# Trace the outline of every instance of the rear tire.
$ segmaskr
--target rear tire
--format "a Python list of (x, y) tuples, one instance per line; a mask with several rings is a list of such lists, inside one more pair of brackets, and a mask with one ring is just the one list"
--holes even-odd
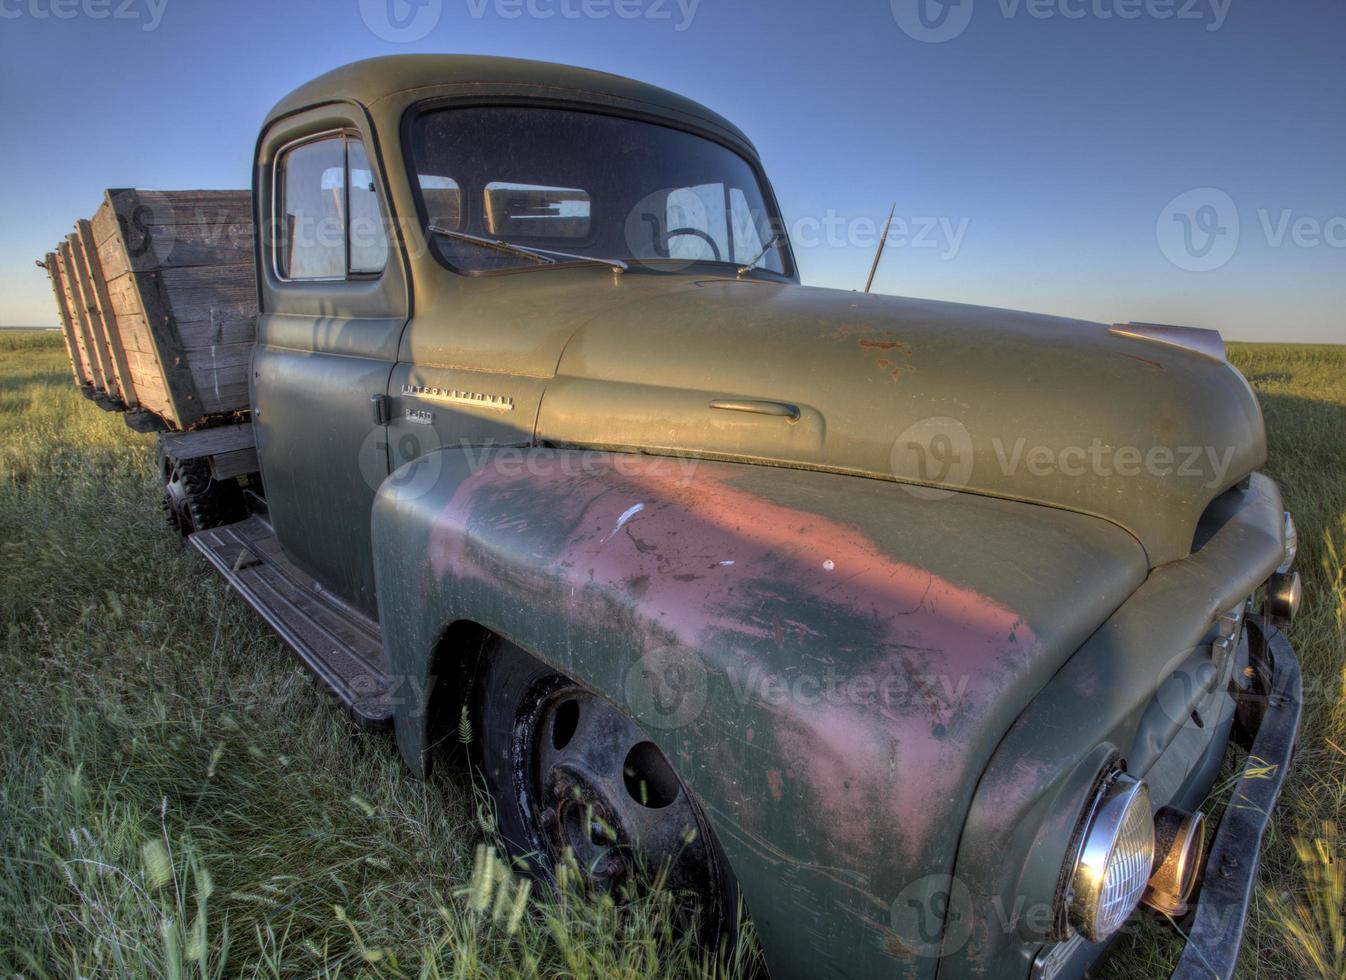
[(218, 481), (212, 477), (208, 460), (200, 458), (184, 460), (165, 457), (163, 464), (167, 481), (162, 506), (169, 525), (185, 538), (196, 532), (229, 523), (241, 518), (244, 509), (241, 489), (236, 480)]
[(512, 643), (496, 639), (488, 646), (471, 702), (476, 760), (496, 804), (500, 832), (514, 855), (524, 860), (534, 875), (550, 879), (565, 850), (571, 850), (590, 888), (609, 893), (664, 872), (665, 887), (682, 897), (680, 917), (689, 924), (695, 916), (702, 943), (713, 950), (731, 948), (737, 937), (738, 885), (699, 803), (660, 751), (633, 720), (603, 698), (537, 660)]

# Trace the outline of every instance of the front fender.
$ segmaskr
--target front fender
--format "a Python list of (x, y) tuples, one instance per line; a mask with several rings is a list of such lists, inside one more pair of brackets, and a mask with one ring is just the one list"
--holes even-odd
[[(963, 823), (979, 775), (1003, 734), (1047, 679), (1145, 577), (1145, 553), (1129, 534), (1101, 520), (1048, 508), (826, 473), (677, 458), (558, 450), (505, 448), (443, 450), (402, 466), (379, 491), (373, 512), (373, 539), (381, 621), (391, 674), (403, 692), (429, 690), (432, 652), (450, 625), (468, 620), (496, 632), (608, 698), (642, 724), (701, 800), (739, 879), (774, 974), (929, 976), (937, 962), (941, 921), (911, 912), (951, 869)], [(414, 772), (427, 768), (426, 699), (412, 696), (397, 705), (396, 730), (402, 754)]]

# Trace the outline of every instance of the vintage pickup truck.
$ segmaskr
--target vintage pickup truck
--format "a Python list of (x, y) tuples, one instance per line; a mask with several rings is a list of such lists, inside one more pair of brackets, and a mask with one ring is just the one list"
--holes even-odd
[[(676, 94), (594, 71), (482, 57), (404, 56), (356, 63), (310, 82), (276, 105), (259, 133), (249, 216), (232, 197), (110, 191), (103, 210), (47, 260), (66, 320), (76, 382), (159, 437), (169, 517), (364, 725), (392, 726), (408, 768), (423, 775), (465, 717), (507, 841), (543, 877), (568, 848), (597, 888), (658, 866), (696, 903), (708, 944), (732, 935), (741, 898), (776, 977), (1077, 977), (1095, 963), (1143, 904), (1183, 932), (1182, 978), (1232, 974), (1266, 827), (1294, 748), (1301, 702), (1297, 660), (1283, 633), (1300, 605), (1293, 527), (1269, 478), (1260, 406), (1213, 332), (1142, 324), (1104, 325), (1006, 311), (801, 286), (782, 218), (752, 143), (726, 119)], [(1201, 811), (1222, 764), (1243, 766), (1244, 752), (1258, 763), (1239, 777), (1216, 828)]]

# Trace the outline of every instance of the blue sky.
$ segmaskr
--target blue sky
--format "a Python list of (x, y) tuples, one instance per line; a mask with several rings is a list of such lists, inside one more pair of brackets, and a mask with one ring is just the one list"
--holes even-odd
[(1336, 0), (788, 0), (416, 0), (230, 0), (0, 0), (0, 96), (8, 126), (0, 204), (0, 325), (55, 323), (48, 282), (32, 261), (98, 205), (102, 187), (245, 187), (257, 126), (279, 96), (318, 73), (363, 56), (424, 51), (497, 54), (557, 61), (617, 72), (677, 90), (731, 117), (758, 143), (792, 232), (805, 283), (862, 288), (880, 224), (895, 201), (898, 221), (874, 290), (1116, 321), (1140, 320), (1216, 327), (1233, 339), (1346, 342), (1346, 6)]

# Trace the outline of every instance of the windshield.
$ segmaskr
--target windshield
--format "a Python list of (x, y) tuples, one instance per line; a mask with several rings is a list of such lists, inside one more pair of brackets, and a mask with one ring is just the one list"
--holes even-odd
[(469, 273), (541, 266), (522, 251), (490, 246), (502, 242), (569, 256), (629, 262), (638, 267), (678, 270), (701, 262), (790, 276), (784, 238), (772, 243), (780, 226), (754, 170), (741, 156), (717, 142), (666, 126), (596, 113), (548, 108), (498, 106), (442, 109), (421, 114), (411, 126), (410, 149), (423, 216), (434, 233), (432, 246), (448, 266)]

